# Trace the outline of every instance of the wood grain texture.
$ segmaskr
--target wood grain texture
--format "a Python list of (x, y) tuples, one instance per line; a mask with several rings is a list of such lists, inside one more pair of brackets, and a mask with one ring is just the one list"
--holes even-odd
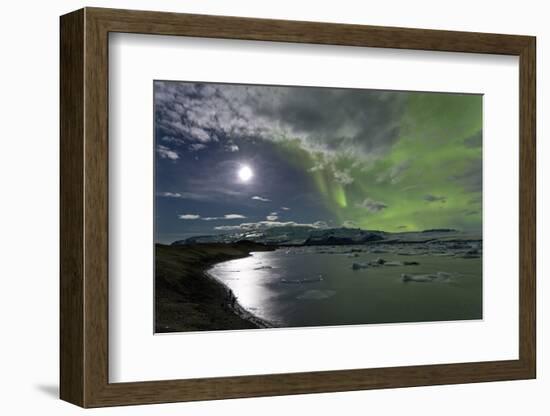
[[(310, 393), (534, 378), (536, 373), (535, 288), (535, 38), (523, 36), (287, 21), (107, 9), (87, 8), (61, 17), (61, 398), (84, 407), (90, 407)], [(127, 383), (108, 383), (108, 49), (108, 32), (116, 32), (306, 43), (514, 55), (520, 56), (520, 274), (519, 360), (351, 370)]]
[(61, 19), (60, 26), (61, 33), (60, 40), (60, 192), (60, 398), (79, 405), (84, 405), (83, 379), (85, 372), (83, 356), (84, 342), (84, 318), (83, 257), (84, 253), (83, 202), (84, 191), (83, 182), (84, 160), (83, 154), (84, 122), (83, 106), (84, 80), (83, 76), (84, 62), (84, 11), (78, 11)]
[(137, 33), (182, 36), (304, 43), (410, 49), (518, 55), (529, 42), (530, 37), (525, 36), (449, 31), (342, 24), (249, 18), (140, 11), (92, 8), (86, 8), (87, 13), (100, 22), (104, 29), (113, 32)]
[(86, 297), (84, 306), (85, 316), (84, 329), (86, 336), (84, 355), (86, 364), (85, 383), (85, 407), (96, 401), (108, 379), (108, 216), (108, 37), (108, 33), (100, 28), (100, 22), (91, 17), (89, 13), (85, 12), (85, 46), (84, 56), (86, 64), (84, 69), (85, 89), (84, 97), (85, 101), (84, 154), (85, 163), (84, 182), (85, 189), (84, 204), (84, 224), (85, 242), (84, 271), (85, 275), (84, 284)]
[(520, 120), (520, 141), (519, 145), (520, 161), (520, 205), (519, 209), (520, 217), (519, 229), (520, 233), (520, 262), (519, 267), (520, 287), (519, 293), (520, 317), (519, 321), (520, 351), (520, 359), (529, 370), (532, 377), (536, 378), (536, 41), (534, 37), (523, 50), (520, 55), (520, 102), (519, 106)]

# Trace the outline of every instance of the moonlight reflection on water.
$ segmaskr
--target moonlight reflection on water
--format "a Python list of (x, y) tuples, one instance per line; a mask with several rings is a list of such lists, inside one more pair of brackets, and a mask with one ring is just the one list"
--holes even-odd
[[(420, 263), (416, 265), (403, 265), (403, 255), (391, 252), (382, 254), (369, 252), (365, 247), (357, 248), (361, 252), (349, 253), (350, 248), (327, 248), (303, 247), (264, 252), (257, 252), (248, 257), (218, 264), (209, 270), (210, 274), (231, 289), (242, 307), (262, 319), (266, 320), (279, 327), (411, 322), (476, 319), (482, 319), (481, 306), (481, 259), (424, 254), (416, 256), (406, 255), (407, 263)], [(402, 274), (423, 275), (436, 275), (447, 272), (450, 278), (424, 281), (404, 281)], [(354, 262), (372, 263), (379, 260), (381, 255), (391, 265), (355, 270), (351, 267)]]

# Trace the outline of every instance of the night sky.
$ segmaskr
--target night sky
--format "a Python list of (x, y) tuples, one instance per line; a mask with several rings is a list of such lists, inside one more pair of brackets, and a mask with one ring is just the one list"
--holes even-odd
[(324, 88), (294, 87), (155, 81), (155, 209), (156, 241), (166, 243), (192, 236), (274, 227), (284, 224), (308, 224), (317, 228), (345, 226), (388, 231), (414, 231), (433, 228), (454, 228), (466, 231), (481, 231), (482, 143), (482, 95), (477, 95)]

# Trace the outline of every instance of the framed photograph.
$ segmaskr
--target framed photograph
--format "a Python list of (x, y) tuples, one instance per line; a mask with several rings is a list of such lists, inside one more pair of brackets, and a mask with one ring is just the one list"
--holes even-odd
[(61, 17), (61, 381), (60, 398), (83, 407), (93, 407), (524, 379), (536, 377), (535, 290), (535, 37), (91, 8), (84, 8)]

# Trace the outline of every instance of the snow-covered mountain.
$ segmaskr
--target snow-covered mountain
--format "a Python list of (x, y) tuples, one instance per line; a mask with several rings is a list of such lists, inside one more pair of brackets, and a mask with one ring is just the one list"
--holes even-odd
[(481, 236), (474, 233), (466, 233), (450, 229), (438, 229), (414, 232), (391, 233), (373, 230), (364, 230), (357, 228), (333, 228), (323, 229), (298, 225), (267, 228), (262, 230), (241, 231), (215, 235), (196, 236), (173, 242), (172, 245), (200, 244), (209, 243), (232, 243), (240, 241), (251, 241), (262, 244), (291, 246), (304, 245), (348, 245), (380, 242), (395, 243), (413, 243), (417, 242), (466, 240), (476, 241), (481, 240)]

